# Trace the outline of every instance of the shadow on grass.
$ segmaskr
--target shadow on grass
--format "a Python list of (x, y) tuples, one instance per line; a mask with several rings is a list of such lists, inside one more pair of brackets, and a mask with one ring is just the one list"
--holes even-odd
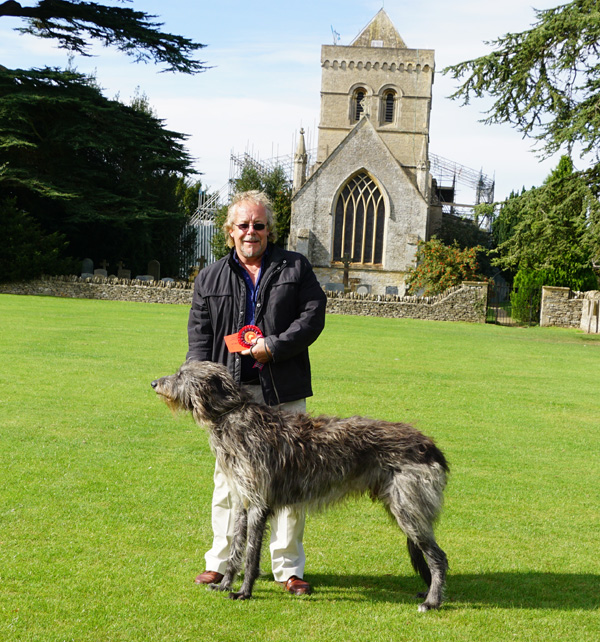
[[(571, 574), (532, 572), (527, 573), (502, 572), (498, 573), (470, 574), (448, 574), (445, 606), (451, 608), (454, 603), (461, 608), (483, 608), (494, 607), (503, 608), (569, 610), (596, 610), (600, 603), (597, 590), (600, 580), (600, 576), (589, 574)], [(314, 586), (315, 596), (329, 594), (334, 599), (357, 600), (357, 592), (361, 598), (375, 602), (418, 603), (417, 593), (425, 589), (420, 579), (403, 576), (333, 575), (310, 574), (305, 578)]]

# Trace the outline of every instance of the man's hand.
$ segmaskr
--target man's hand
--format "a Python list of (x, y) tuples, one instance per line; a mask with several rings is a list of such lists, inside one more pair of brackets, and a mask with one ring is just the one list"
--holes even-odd
[(251, 348), (243, 351), (241, 353), (242, 356), (250, 356), (260, 363), (267, 363), (272, 359), (272, 355), (269, 351), (264, 338), (260, 337), (262, 338), (257, 338)]

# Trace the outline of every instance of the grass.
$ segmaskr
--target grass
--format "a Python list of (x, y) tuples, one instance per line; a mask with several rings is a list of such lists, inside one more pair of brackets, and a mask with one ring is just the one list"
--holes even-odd
[[(0, 295), (0, 641), (103, 642), (213, 640), (223, 642), (290, 639), (339, 641), (438, 640), (591, 640), (599, 636), (600, 460), (598, 456), (600, 337), (569, 330), (329, 316), (324, 334), (311, 349), (315, 395), (309, 402), (309, 411), (408, 421), (435, 438), (450, 460), (452, 472), (437, 538), (449, 556), (448, 600), (439, 612), (419, 614), (414, 596), (423, 587), (411, 571), (402, 538), (377, 506), (361, 498), (308, 517), (305, 540), (308, 562), (306, 576), (316, 588), (309, 598), (287, 596), (266, 576), (257, 582), (253, 601), (237, 604), (193, 584), (211, 539), (209, 512), (213, 463), (205, 433), (186, 416), (173, 417), (148, 386), (152, 378), (173, 372), (185, 357), (187, 309), (177, 306)], [(270, 568), (267, 551), (262, 568)]]

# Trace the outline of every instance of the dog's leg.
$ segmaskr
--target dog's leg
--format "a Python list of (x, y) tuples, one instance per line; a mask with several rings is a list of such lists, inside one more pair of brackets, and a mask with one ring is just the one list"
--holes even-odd
[(432, 534), (427, 540), (418, 541), (417, 546), (422, 552), (427, 562), (431, 575), (431, 583), (424, 602), (419, 607), (419, 611), (424, 612), (433, 609), (439, 608), (442, 602), (446, 575), (448, 564), (446, 555), (436, 542)]
[(247, 534), (247, 526), (248, 520), (247, 511), (241, 506), (236, 508), (234, 523), (234, 532), (232, 541), (226, 570), (222, 581), (218, 584), (213, 584), (208, 586), (213, 590), (226, 591), (230, 591), (233, 583), (242, 566), (246, 546)]
[(244, 578), (240, 591), (236, 593), (230, 593), (229, 597), (233, 599), (250, 599), (254, 583), (260, 572), (260, 560), (263, 538), (267, 520), (269, 513), (268, 509), (254, 506), (248, 507), (248, 532)]
[(395, 475), (385, 492), (380, 497), (408, 538), (408, 546), (413, 566), (429, 587), (424, 601), (419, 607), (420, 612), (439, 608), (443, 598), (443, 593), (448, 565), (445, 553), (437, 544), (433, 532), (433, 524), (441, 506), (442, 485), (437, 493), (434, 484), (427, 484), (428, 492), (423, 492), (423, 477), (407, 473)]
[[(407, 546), (413, 568), (416, 573), (420, 575), (427, 585), (428, 589), (431, 585), (432, 578), (431, 577), (431, 573), (423, 554), (420, 548), (409, 538), (407, 538)], [(418, 594), (419, 597), (425, 598), (427, 595), (427, 591)]]

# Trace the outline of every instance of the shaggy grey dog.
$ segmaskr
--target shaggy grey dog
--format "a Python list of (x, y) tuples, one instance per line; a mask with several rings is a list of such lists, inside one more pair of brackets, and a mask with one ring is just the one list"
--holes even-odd
[(223, 366), (210, 362), (190, 361), (181, 366), (177, 373), (152, 382), (152, 387), (172, 408), (191, 411), (196, 421), (208, 428), (212, 450), (240, 498), (235, 525), (235, 533), (227, 569), (221, 584), (212, 588), (229, 591), (246, 555), (244, 579), (239, 592), (229, 594), (234, 599), (249, 599), (259, 571), (261, 546), (267, 518), (282, 506), (293, 504), (325, 505), (350, 495), (368, 492), (372, 498), (380, 500), (407, 536), (409, 553), (413, 566), (429, 587), (419, 611), (437, 608), (441, 605), (447, 567), (447, 557), (435, 541), (433, 525), (441, 510), (448, 466), (444, 456), (431, 440), (407, 424), (378, 421), (356, 416), (345, 419), (326, 416), (312, 417), (306, 414), (292, 414), (252, 402)]

